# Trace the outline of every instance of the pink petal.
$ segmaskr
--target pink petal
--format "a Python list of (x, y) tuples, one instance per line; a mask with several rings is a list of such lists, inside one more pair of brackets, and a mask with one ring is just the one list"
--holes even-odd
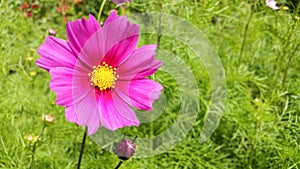
[[(84, 125), (88, 127), (88, 134), (91, 135), (95, 133), (100, 126), (101, 125), (98, 111), (98, 107), (97, 102), (99, 95), (95, 89), (95, 87), (91, 85), (90, 78), (91, 77), (87, 74), (92, 72), (92, 70), (89, 66), (82, 62), (81, 58), (80, 59), (79, 57), (78, 60), (75, 65), (72, 83), (72, 93), (75, 113), (78, 119), (78, 120), (77, 124), (82, 125)], [(86, 56), (82, 58), (87, 60), (89, 55), (91, 60), (93, 60), (93, 51), (87, 51), (83, 52), (84, 50), (81, 52), (81, 56), (82, 56), (84, 52)], [(91, 62), (87, 62), (88, 64), (93, 63)]]
[(79, 125), (81, 125), (78, 120), (77, 113), (76, 115), (74, 106), (68, 106), (70, 107), (66, 107), (65, 112), (65, 114), (67, 121), (72, 122), (74, 122), (78, 124)]
[(153, 102), (159, 98), (160, 92), (163, 88), (160, 84), (152, 80), (148, 79), (143, 79), (128, 81), (117, 81), (115, 89), (116, 92), (124, 101), (140, 110), (153, 110), (152, 106)]
[(113, 92), (112, 93), (108, 92), (109, 93), (104, 93), (99, 96), (98, 107), (101, 114), (101, 122), (104, 127), (108, 129), (113, 130), (127, 126), (138, 126), (139, 122), (135, 114), (131, 108), (117, 95)]
[(71, 122), (75, 122), (79, 125), (85, 125), (88, 127), (88, 131), (89, 135), (90, 135), (96, 132), (100, 125), (100, 121), (98, 112), (97, 101), (97, 96), (94, 87), (90, 85), (89, 78), (87, 74), (83, 75), (82, 73), (75, 70), (68, 68), (58, 67), (50, 70), (50, 74), (52, 75), (52, 79), (50, 83), (50, 88), (57, 93), (57, 97), (56, 101), (58, 105), (67, 106), (65, 115), (66, 115), (67, 120)]
[(113, 67), (116, 67), (127, 58), (129, 57), (136, 47), (138, 39), (138, 35), (130, 37), (129, 37), (123, 40), (118, 43), (108, 51), (103, 59), (107, 64)]
[[(105, 46), (104, 53), (106, 53), (116, 45), (122, 41), (127, 39), (128, 38), (137, 36), (138, 38), (139, 32), (139, 26), (135, 24), (130, 24), (130, 22), (125, 18), (127, 17), (123, 16), (110, 22), (103, 27), (103, 41), (105, 42)], [(136, 41), (133, 42), (129, 42), (136, 45), (138, 40), (137, 38), (132, 39)], [(131, 45), (130, 47), (134, 46), (135, 45)]]
[(100, 29), (93, 34), (87, 41), (83, 47), (79, 55), (79, 61), (83, 63), (89, 70), (92, 70), (92, 67), (97, 65), (104, 61), (108, 63), (111, 66), (115, 67), (124, 60), (133, 52), (136, 47), (138, 40), (139, 28), (136, 24), (131, 24), (126, 18), (125, 16), (121, 17), (117, 15), (116, 11), (112, 11), (110, 16), (109, 16), (105, 25), (103, 29)]
[(81, 19), (83, 20), (77, 20), (73, 22), (68, 22), (66, 28), (68, 42), (70, 46), (74, 52), (75, 56), (78, 56), (82, 48), (87, 41), (94, 33), (100, 29), (101, 29), (99, 24), (97, 20), (90, 14), (88, 20), (87, 20), (84, 18)]
[(128, 59), (124, 61), (125, 62), (120, 64), (116, 71), (116, 72), (119, 76), (119, 80), (143, 79), (144, 77), (149, 76), (156, 72), (159, 67), (161, 67), (162, 63), (154, 58), (155, 53), (156, 45), (148, 45), (140, 48), (135, 51), (130, 55)]
[(131, 2), (131, 0), (112, 0), (116, 5), (127, 2)]
[(78, 62), (76, 62), (76, 66), (86, 73), (90, 73), (93, 69), (93, 66), (95, 66), (99, 65), (104, 56), (105, 52), (104, 54), (105, 43), (103, 40), (103, 34), (102, 30), (99, 30), (93, 34), (88, 40), (83, 47), (79, 55), (78, 56)]
[(73, 73), (73, 69), (62, 67), (58, 67), (56, 68), (52, 68), (50, 71), (51, 77), (52, 75), (52, 79), (50, 82), (50, 89), (54, 91), (56, 94), (56, 102), (58, 105), (65, 106), (69, 106), (73, 104), (72, 93), (72, 83)]
[[(85, 56), (81, 58), (78, 58), (77, 63), (76, 61), (73, 74), (72, 85), (73, 102), (75, 103), (79, 102), (89, 94), (91, 90), (95, 91), (95, 87), (91, 85), (90, 77), (88, 74), (92, 72), (93, 70), (92, 66), (86, 65), (89, 64), (93, 64), (92, 61), (88, 61), (88, 56), (91, 56), (91, 58), (89, 59), (93, 60), (93, 50), (92, 48), (89, 52), (88, 50), (85, 52), (80, 52), (84, 54), (79, 56)], [(83, 59), (87, 59), (87, 64), (81, 60), (85, 60)], [(94, 64), (97, 65), (97, 62)]]
[(84, 125), (88, 127), (88, 134), (91, 135), (95, 133), (100, 126), (101, 125), (98, 110), (95, 90), (90, 90), (82, 99), (74, 104), (74, 109), (76, 114), (78, 118), (78, 121), (80, 125)]
[(120, 18), (118, 15), (116, 10), (112, 10), (110, 13), (110, 15), (109, 15), (104, 23), (104, 26), (113, 21)]
[(48, 71), (52, 68), (57, 67), (64, 67), (73, 68), (76, 60), (76, 58), (73, 54), (73, 53), (68, 44), (64, 41), (60, 39), (51, 36), (46, 38), (45, 42), (39, 47), (38, 52), (40, 56), (40, 59), (36, 61), (36, 64), (40, 67)]

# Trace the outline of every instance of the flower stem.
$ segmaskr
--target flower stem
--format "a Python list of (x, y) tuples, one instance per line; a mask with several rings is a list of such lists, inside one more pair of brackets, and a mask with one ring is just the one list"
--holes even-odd
[(243, 55), (246, 41), (247, 34), (248, 32), (248, 28), (250, 24), (251, 18), (252, 20), (253, 13), (252, 6), (250, 6), (250, 13), (246, 23), (243, 35), (242, 43), (241, 45), (238, 61), (239, 66)]
[[(275, 82), (272, 84), (274, 85), (273, 88), (274, 90), (277, 89), (278, 85), (279, 77), (280, 79), (280, 74), (282, 70), (282, 65), (284, 64), (283, 62), (285, 57), (288, 52), (287, 51), (290, 44), (291, 44), (291, 40), (293, 33), (295, 29), (296, 24), (296, 20), (294, 19), (293, 18), (292, 23), (290, 30), (289, 29), (287, 37), (288, 38), (284, 39), (284, 43), (282, 49), (282, 54), (277, 56), (275, 62), (274, 66), (274, 70), (277, 69), (276, 73), (275, 74)], [(285, 77), (284, 77), (282, 81), (284, 84), (285, 80)], [(289, 60), (288, 62), (290, 62)], [(289, 66), (288, 64), (287, 66)], [(287, 75), (283, 75), (285, 76)]]
[[(157, 43), (156, 41), (157, 46), (156, 55), (160, 54), (159, 53), (160, 44), (162, 36), (163, 36), (162, 31), (163, 31), (162, 26), (162, 12), (163, 8), (161, 3), (159, 4), (160, 6), (160, 10), (158, 23), (158, 27), (157, 34), (158, 34), (157, 39)], [(154, 149), (153, 142), (153, 138), (152, 140), (154, 133), (154, 127), (153, 122), (152, 120), (153, 116), (151, 113), (150, 116), (151, 122), (149, 124), (149, 131), (150, 143), (150, 147), (152, 151)], [(152, 77), (153, 81), (155, 79), (155, 75), (153, 73)]]
[(290, 67), (290, 65), (294, 56), (295, 56), (296, 50), (297, 52), (300, 45), (298, 44), (295, 48), (293, 52), (289, 55), (288, 60), (288, 61), (284, 70), (284, 74), (281, 82), (281, 87), (283, 88), (285, 86), (285, 82), (287, 77), (288, 70)]
[(123, 161), (121, 159), (118, 164), (115, 168), (116, 169), (117, 169), (122, 165)]
[(83, 137), (82, 144), (79, 157), (78, 162), (77, 169), (80, 169), (81, 161), (84, 151), (85, 143), (87, 135), (87, 128), (86, 126)]
[(105, 4), (106, 2), (106, 0), (103, 0), (98, 13), (98, 17), (97, 18), (98, 22), (100, 22), (101, 15)]
[(37, 147), (37, 144), (40, 138), (44, 132), (46, 127), (46, 124), (44, 124), (39, 134), (36, 139), (36, 140), (33, 145), (31, 159), (30, 169), (31, 167), (33, 169), (35, 165), (35, 158), (34, 160), (35, 156), (35, 152)]
[(157, 34), (158, 32), (157, 43), (157, 49), (159, 49), (160, 45), (160, 43), (162, 35), (162, 24), (161, 26), (162, 20), (161, 12), (160, 10), (159, 18), (159, 22), (158, 29)]

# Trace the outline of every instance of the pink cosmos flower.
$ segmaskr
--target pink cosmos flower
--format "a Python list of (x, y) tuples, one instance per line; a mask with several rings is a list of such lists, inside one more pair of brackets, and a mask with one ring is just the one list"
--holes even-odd
[(102, 27), (92, 15), (89, 15), (88, 20), (84, 19), (67, 23), (67, 42), (51, 36), (46, 38), (46, 41), (39, 47), (38, 52), (41, 58), (35, 62), (38, 66), (48, 71), (51, 75), (50, 87), (57, 95), (56, 101), (58, 105), (66, 106), (65, 114), (68, 121), (87, 126), (89, 135), (94, 134), (100, 126), (113, 130), (127, 126), (138, 126), (139, 122), (131, 106), (141, 110), (152, 110), (152, 104), (158, 97), (163, 87), (158, 83), (145, 77), (152, 75), (163, 63), (154, 59), (156, 45), (147, 45), (136, 49), (139, 33), (139, 26), (135, 24), (131, 24), (124, 16), (119, 17), (115, 11), (112, 11)]
[(110, 0), (117, 5), (120, 4), (128, 2), (132, 2), (132, 0)]

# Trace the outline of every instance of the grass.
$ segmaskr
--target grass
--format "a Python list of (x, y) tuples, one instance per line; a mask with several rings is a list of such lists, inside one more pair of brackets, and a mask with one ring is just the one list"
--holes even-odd
[[(257, 1), (254, 5), (245, 1), (189, 0), (172, 1), (168, 0), (155, 0), (151, 1), (135, 0), (130, 4), (126, 5), (125, 14), (140, 12), (160, 12), (175, 15), (186, 20), (204, 33), (213, 45), (223, 64), (226, 76), (226, 104), (221, 121), (217, 129), (205, 143), (199, 143), (199, 138), (202, 128), (205, 114), (211, 101), (211, 91), (209, 77), (203, 63), (199, 60), (192, 60), (194, 53), (185, 45), (169, 37), (161, 36), (160, 41), (160, 48), (167, 50), (180, 57), (191, 70), (197, 81), (200, 104), (200, 109), (196, 121), (186, 137), (166, 152), (152, 157), (144, 158), (135, 158), (123, 164), (120, 168), (149, 168), (153, 169), (170, 168), (180, 169), (209, 168), (233, 168), (262, 169), (266, 168), (279, 169), (300, 169), (300, 103), (300, 80), (299, 76), (300, 66), (300, 32), (299, 17), (295, 14), (285, 10), (273, 11), (265, 6), (263, 1)], [(55, 123), (47, 127), (38, 145), (35, 155), (35, 168), (75, 168), (78, 160), (83, 130), (74, 124), (65, 121), (64, 108), (55, 105), (55, 94), (49, 88), (50, 75), (36, 66), (28, 57), (39, 58), (36, 50), (43, 42), (49, 28), (53, 28), (58, 32), (57, 37), (66, 39), (64, 18), (54, 8), (50, 8), (42, 14), (37, 13), (35, 19), (23, 17), (22, 11), (16, 11), (19, 1), (0, 1), (0, 39), (1, 43), (0, 54), (0, 118), (1, 122), (0, 141), (0, 168), (29, 168), (31, 161), (31, 144), (24, 140), (25, 135), (30, 134), (37, 136), (43, 126), (42, 114), (52, 114), (56, 119)], [(164, 85), (164, 93), (168, 99), (165, 111), (159, 118), (152, 123), (146, 123), (137, 128), (127, 128), (120, 131), (132, 136), (145, 137), (162, 133), (178, 120), (178, 111), (180, 107), (180, 91), (174, 79), (166, 73), (160, 71), (153, 77)], [(118, 159), (115, 155), (95, 144), (92, 139), (88, 138), (82, 163), (82, 168), (112, 168), (117, 165)], [(84, 11), (76, 11), (75, 7), (71, 7), (69, 20), (74, 20), (86, 15)], [(157, 42), (157, 35), (143, 36), (140, 40), (140, 45)], [(106, 17), (110, 9), (115, 9), (114, 5), (108, 2), (104, 7), (104, 14)], [(86, 6), (84, 10), (98, 11), (100, 2), (95, 6)], [(37, 72), (33, 77), (31, 72)], [(116, 8), (120, 13), (121, 7)]]

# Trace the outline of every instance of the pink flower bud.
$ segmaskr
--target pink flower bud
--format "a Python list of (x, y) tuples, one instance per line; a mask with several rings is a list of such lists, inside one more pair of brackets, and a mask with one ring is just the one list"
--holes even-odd
[(122, 140), (118, 143), (114, 143), (114, 152), (118, 155), (121, 160), (127, 160), (131, 157), (132, 157), (135, 152), (136, 146), (134, 143), (134, 140), (128, 140), (124, 139)]
[(56, 119), (52, 116), (53, 115), (47, 114), (43, 116), (43, 121), (47, 123), (52, 124), (55, 120)]
[(27, 142), (31, 143), (35, 141), (35, 136), (33, 134), (29, 134), (24, 137), (24, 138)]
[(53, 29), (49, 29), (48, 32), (50, 35), (54, 35), (54, 36), (58, 33)]

